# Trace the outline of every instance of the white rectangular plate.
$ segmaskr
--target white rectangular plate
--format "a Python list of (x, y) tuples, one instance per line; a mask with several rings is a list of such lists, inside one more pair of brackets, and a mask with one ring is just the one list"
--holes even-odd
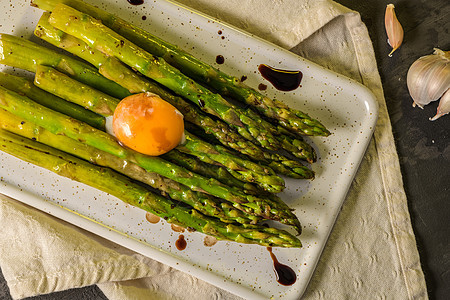
[[(156, 1), (139, 6), (131, 6), (125, 1), (95, 1), (91, 2), (187, 50), (201, 59), (231, 74), (248, 77), (246, 83), (256, 88), (261, 83), (268, 85), (267, 94), (303, 111), (320, 120), (333, 134), (327, 138), (319, 137), (309, 138), (318, 152), (320, 158), (312, 167), (316, 174), (316, 179), (312, 181), (286, 179), (287, 189), (280, 195), (295, 211), (304, 227), (302, 237), (303, 249), (273, 249), (280, 262), (293, 268), (297, 275), (297, 282), (291, 286), (283, 286), (277, 283), (272, 261), (266, 248), (255, 245), (242, 245), (232, 242), (219, 242), (211, 248), (203, 245), (204, 234), (196, 233), (184, 233), (188, 244), (184, 251), (178, 251), (174, 244), (180, 234), (172, 231), (166, 222), (151, 224), (145, 220), (145, 211), (124, 204), (116, 198), (24, 162), (0, 151), (0, 192), (12, 197), (136, 251), (246, 298), (255, 299), (275, 298), (298, 299), (303, 293), (311, 277), (373, 132), (377, 116), (377, 105), (374, 97), (364, 86), (325, 69), (274, 45), (240, 31), (219, 21), (166, 1)], [(14, 1), (0, 0), (0, 32), (8, 33), (37, 41), (32, 32), (42, 11), (29, 6), (29, 1)], [(279, 92), (263, 79), (257, 71), (258, 65), (264, 63), (278, 68), (303, 71), (301, 87), (292, 92)], [(224, 55), (225, 63), (217, 66), (215, 59), (217, 55)], [(15, 71), (1, 65), (0, 70)]]

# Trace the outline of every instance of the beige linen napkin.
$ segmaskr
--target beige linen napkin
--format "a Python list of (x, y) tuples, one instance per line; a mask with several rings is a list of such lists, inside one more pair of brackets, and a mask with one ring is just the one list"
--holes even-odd
[[(375, 133), (310, 284), (304, 295), (304, 299), (427, 299), (427, 293), (407, 206), (398, 160), (371, 42), (366, 29), (357, 14), (333, 2), (324, 0), (185, 0), (180, 2), (225, 21), (270, 41), (274, 42), (326, 67), (363, 83), (376, 95), (380, 107), (379, 118)], [(235, 296), (200, 280), (135, 253), (8, 198), (0, 196), (0, 224), (3, 229), (0, 238), (0, 265), (14, 299), (97, 283), (108, 299), (211, 299), (240, 299)]]

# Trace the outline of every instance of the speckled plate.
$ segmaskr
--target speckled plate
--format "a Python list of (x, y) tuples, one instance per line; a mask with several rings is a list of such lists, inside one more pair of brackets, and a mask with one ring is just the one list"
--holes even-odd
[[(303, 111), (322, 121), (333, 133), (329, 138), (310, 138), (319, 154), (318, 162), (312, 166), (318, 177), (313, 181), (287, 179), (287, 189), (280, 195), (295, 211), (304, 227), (301, 239), (304, 245), (302, 249), (273, 249), (274, 253), (280, 262), (293, 268), (297, 275), (297, 281), (292, 286), (284, 286), (277, 283), (271, 258), (266, 248), (255, 245), (244, 245), (222, 241), (211, 247), (204, 246), (204, 235), (197, 233), (184, 233), (188, 247), (183, 251), (176, 250), (175, 243), (179, 236), (164, 221), (154, 224), (147, 222), (144, 211), (124, 204), (116, 198), (24, 162), (0, 151), (0, 192), (8, 195), (46, 212), (143, 254), (249, 299), (270, 298), (297, 299), (302, 295), (311, 277), (372, 134), (377, 119), (377, 105), (374, 97), (365, 87), (344, 77), (324, 69), (289, 52), (213, 19), (173, 3), (162, 1), (152, 1), (140, 6), (130, 6), (127, 1), (88, 1), (116, 14), (172, 42), (225, 71), (240, 76), (248, 76), (247, 84), (257, 88), (260, 83), (268, 85), (267, 94)], [(42, 11), (29, 6), (27, 1), (0, 0), (0, 32), (10, 33), (37, 41), (31, 34)], [(261, 62), (279, 68), (303, 71), (302, 86), (293, 92), (279, 92), (263, 79), (256, 68)], [(215, 61), (217, 55), (224, 55), (225, 63), (218, 66)], [(10, 72), (15, 70), (0, 66)]]

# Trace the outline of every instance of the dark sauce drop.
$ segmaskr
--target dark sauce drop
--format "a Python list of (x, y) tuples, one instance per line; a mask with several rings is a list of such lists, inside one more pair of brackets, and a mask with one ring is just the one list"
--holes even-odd
[(144, 3), (144, 0), (127, 0), (129, 4), (130, 3), (132, 5), (140, 5)]
[(291, 71), (279, 69), (274, 68), (264, 64), (260, 64), (258, 69), (262, 76), (267, 80), (277, 89), (281, 91), (291, 91), (299, 87), (302, 79), (303, 75), (301, 71)]
[(187, 244), (186, 240), (184, 239), (184, 235), (180, 235), (175, 244), (178, 250), (182, 251), (183, 250), (186, 248)]
[(224, 58), (222, 55), (217, 55), (216, 58), (216, 63), (221, 64), (223, 64), (225, 59)]
[(261, 84), (258, 85), (258, 89), (262, 91), (266, 90), (267, 89), (267, 85), (261, 83)]
[(248, 77), (244, 75), (242, 76), (241, 77), (240, 81), (242, 82), (246, 80), (247, 78)]
[(297, 277), (293, 269), (286, 265), (281, 264), (273, 253), (272, 251), (272, 247), (266, 247), (269, 252), (274, 263), (274, 270), (276, 274), (277, 278), (277, 282), (281, 284), (281, 285), (288, 286), (293, 285), (296, 281)]
[(146, 21), (145, 20), (148, 18), (146, 16), (142, 16), (142, 20)]

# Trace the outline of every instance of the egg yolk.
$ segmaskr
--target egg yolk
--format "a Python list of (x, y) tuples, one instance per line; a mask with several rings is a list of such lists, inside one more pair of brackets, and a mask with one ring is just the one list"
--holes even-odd
[(115, 110), (112, 122), (112, 127), (114, 134), (122, 144), (141, 153), (154, 156), (158, 156), (167, 152), (179, 145), (182, 140), (184, 132), (184, 128), (183, 115), (173, 106), (156, 95), (149, 93), (142, 93), (129, 96), (123, 99), (118, 105)]

